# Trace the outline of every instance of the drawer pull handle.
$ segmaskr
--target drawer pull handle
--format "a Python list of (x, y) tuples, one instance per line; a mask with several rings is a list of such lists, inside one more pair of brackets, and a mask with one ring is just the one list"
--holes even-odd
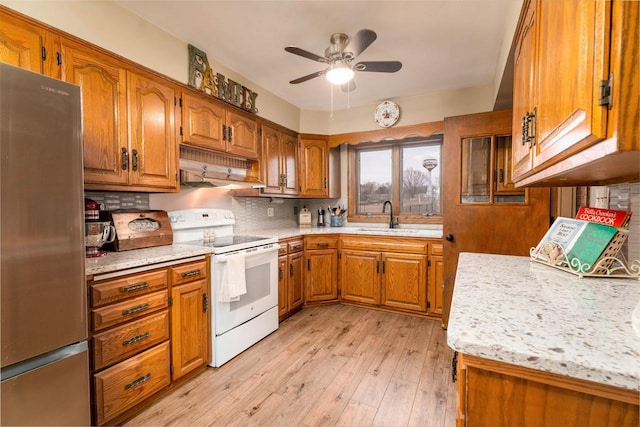
[(190, 277), (197, 276), (201, 274), (201, 270), (199, 269), (181, 273), (181, 277), (184, 278)]
[(149, 285), (146, 281), (141, 283), (135, 284), (123, 287), (119, 290), (124, 293), (131, 292), (147, 288), (149, 287)]
[(301, 246), (297, 245), (299, 246), (292, 246), (292, 249), (297, 250), (299, 250), (303, 247)]
[(145, 304), (138, 305), (122, 311), (123, 316), (124, 315), (128, 315), (140, 312), (146, 310), (150, 308), (149, 304), (145, 303)]
[(136, 387), (146, 382), (151, 379), (151, 373), (147, 373), (147, 374), (143, 376), (138, 378), (130, 383), (126, 384), (124, 388), (126, 390)]
[(123, 341), (122, 345), (125, 346), (139, 342), (146, 339), (150, 337), (150, 333), (149, 332), (145, 332), (145, 333), (140, 334), (128, 339)]
[(324, 242), (317, 243), (317, 246), (320, 247), (328, 247), (329, 245), (329, 243), (325, 242)]

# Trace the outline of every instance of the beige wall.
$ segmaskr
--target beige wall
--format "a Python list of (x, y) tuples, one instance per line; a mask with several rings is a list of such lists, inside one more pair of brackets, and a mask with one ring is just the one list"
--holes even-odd
[[(399, 120), (395, 126), (403, 126), (442, 120), (447, 117), (493, 110), (492, 85), (482, 86), (450, 91), (438, 92), (419, 96), (391, 99), (399, 105), (401, 111)], [(372, 104), (347, 110), (333, 111), (333, 118), (329, 112), (315, 111), (302, 111), (301, 116), (301, 122), (300, 126), (306, 133), (337, 134), (379, 129), (374, 120), (374, 111), (377, 104)]]
[[(181, 82), (188, 82), (188, 59), (187, 44), (141, 19), (111, 1), (29, 1), (3, 0), (2, 4), (83, 39), (168, 76)], [(259, 115), (293, 130), (306, 133), (335, 134), (377, 129), (373, 116), (375, 104), (333, 112), (315, 111), (302, 111), (225, 67), (209, 57), (209, 61), (215, 71), (243, 84), (258, 93), (257, 103), (259, 110)], [(397, 126), (407, 125), (441, 120), (445, 117), (492, 110), (495, 97), (495, 83), (485, 86), (435, 93), (393, 100), (401, 106), (401, 116)], [(501, 76), (504, 65), (496, 71)], [(510, 38), (503, 48), (508, 50)]]

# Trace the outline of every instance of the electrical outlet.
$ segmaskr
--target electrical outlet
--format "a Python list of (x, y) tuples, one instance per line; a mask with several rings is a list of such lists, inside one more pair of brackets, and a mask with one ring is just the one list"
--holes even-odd
[(267, 216), (269, 217), (273, 217), (274, 215), (274, 208), (267, 208)]

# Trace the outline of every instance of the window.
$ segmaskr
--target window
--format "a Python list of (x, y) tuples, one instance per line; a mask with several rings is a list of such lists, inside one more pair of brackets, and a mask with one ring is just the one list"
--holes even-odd
[(511, 136), (481, 136), (483, 137), (466, 138), (462, 140), (461, 179), (461, 203), (487, 204), (494, 203), (525, 203), (525, 190), (516, 188), (511, 179)]
[(441, 154), (443, 135), (439, 134), (426, 138), (413, 138), (386, 144), (380, 143), (350, 148), (350, 167), (353, 172), (349, 184), (349, 206), (355, 206), (355, 212), (348, 215), (351, 222), (389, 222), (389, 211), (382, 213), (383, 204), (387, 199), (393, 203), (394, 217), (398, 217), (400, 222), (417, 223), (441, 222)]

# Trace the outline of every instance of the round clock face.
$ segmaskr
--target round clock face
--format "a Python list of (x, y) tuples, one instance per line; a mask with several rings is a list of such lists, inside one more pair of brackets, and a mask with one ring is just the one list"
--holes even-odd
[(395, 103), (391, 101), (384, 101), (376, 107), (374, 117), (377, 124), (382, 127), (389, 127), (393, 125), (398, 121), (400, 112), (399, 106)]

